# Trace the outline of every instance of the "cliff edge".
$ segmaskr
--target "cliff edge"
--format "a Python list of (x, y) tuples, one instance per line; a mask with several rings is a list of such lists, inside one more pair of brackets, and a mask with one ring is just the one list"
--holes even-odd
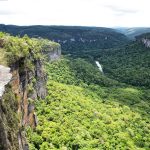
[(36, 100), (45, 98), (46, 94), (47, 94), (46, 85), (47, 76), (44, 70), (44, 66), (45, 62), (50, 62), (60, 58), (61, 52), (61, 48), (59, 44), (52, 42), (48, 40), (40, 39), (30, 39), (27, 35), (21, 38), (8, 35), (10, 34), (0, 33), (0, 149), (5, 150), (28, 150), (28, 144), (26, 140), (26, 134), (23, 127), (30, 126), (33, 128), (36, 127), (37, 123), (36, 114), (34, 110), (34, 101)]

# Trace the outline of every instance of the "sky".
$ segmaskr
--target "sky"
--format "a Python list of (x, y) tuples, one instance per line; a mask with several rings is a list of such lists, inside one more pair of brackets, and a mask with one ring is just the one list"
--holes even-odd
[(57, 25), (90, 26), (113, 27), (150, 27), (150, 21), (149, 17), (150, 13), (150, 0), (0, 0), (0, 24), (28, 25)]

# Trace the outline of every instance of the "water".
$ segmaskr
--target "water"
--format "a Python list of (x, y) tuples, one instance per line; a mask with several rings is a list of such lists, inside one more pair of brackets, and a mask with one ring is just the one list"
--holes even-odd
[(101, 65), (98, 61), (95, 61), (96, 64), (100, 71), (103, 73), (103, 69)]

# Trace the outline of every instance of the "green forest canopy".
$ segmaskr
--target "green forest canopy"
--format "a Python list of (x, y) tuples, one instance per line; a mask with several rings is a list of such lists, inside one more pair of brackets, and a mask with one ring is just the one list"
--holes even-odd
[[(150, 148), (150, 135), (149, 112), (150, 108), (149, 99), (150, 97), (149, 90), (144, 90), (116, 82), (110, 79), (105, 83), (104, 77), (99, 71), (99, 76), (95, 75), (98, 73), (95, 66), (82, 59), (74, 59), (62, 58), (62, 59), (52, 64), (47, 64), (48, 80), (47, 86), (48, 90), (48, 95), (44, 100), (36, 101), (36, 107), (39, 123), (36, 129), (33, 131), (29, 128), (27, 129), (28, 139), (30, 142), (30, 149), (33, 150), (41, 149), (39, 150), (61, 149), (68, 150), (75, 146), (82, 150), (113, 149), (123, 150), (128, 149), (145, 150)], [(89, 77), (89, 72), (93, 74), (93, 78)], [(82, 72), (78, 69), (82, 68)], [(102, 82), (99, 82), (100, 78)], [(76, 71), (74, 68), (75, 65)]]

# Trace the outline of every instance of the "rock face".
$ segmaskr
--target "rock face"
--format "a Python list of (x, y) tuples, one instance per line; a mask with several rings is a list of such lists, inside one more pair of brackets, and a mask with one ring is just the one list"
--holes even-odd
[(58, 46), (55, 48), (51, 48), (51, 50), (49, 51), (43, 50), (43, 53), (47, 56), (48, 60), (53, 61), (59, 59), (61, 55), (61, 48), (62, 47)]
[[(33, 58), (32, 53), (31, 53), (29, 57), (26, 59), (27, 58), (22, 58), (10, 66), (10, 68), (5, 68), (7, 67), (0, 66), (0, 94), (1, 98), (0, 103), (0, 150), (28, 150), (28, 144), (22, 127), (29, 125), (33, 128), (35, 128), (37, 124), (37, 119), (36, 114), (34, 110), (34, 106), (33, 101), (39, 98), (44, 99), (47, 94), (46, 85), (46, 81), (47, 77), (45, 71), (44, 73), (43, 64), (44, 63), (42, 60)], [(52, 49), (54, 50), (46, 51), (46, 53), (43, 49), (43, 54), (46, 54), (48, 59), (50, 62), (55, 60), (59, 58), (61, 54), (61, 48), (57, 47)], [(34, 67), (32, 69), (27, 66), (26, 64), (26, 60), (30, 59)], [(9, 81), (9, 84), (6, 88), (5, 93), (4, 91), (4, 87)], [(16, 116), (16, 112), (18, 112), (17, 118)], [(14, 130), (12, 130), (12, 125), (14, 128)]]
[(142, 42), (148, 49), (150, 46), (150, 40), (145, 38), (142, 38)]
[(36, 93), (37, 97), (42, 98), (42, 99), (45, 98), (46, 94), (47, 94), (45, 86), (46, 84), (45, 80), (46, 82), (46, 76), (43, 70), (42, 62), (40, 61), (36, 61), (35, 66), (35, 74), (34, 72), (37, 81), (36, 84), (35, 88), (36, 86)]
[(5, 86), (8, 82), (9, 84), (10, 79), (11, 81), (12, 75), (10, 72), (10, 68), (9, 67), (5, 67), (1, 65), (0, 66), (0, 99), (2, 97), (3, 93), (5, 90)]
[(10, 72), (10, 68), (2, 66), (1, 64), (0, 66), (0, 149), (11, 149), (11, 147), (10, 143), (8, 139), (8, 134), (6, 130), (5, 129), (5, 121), (7, 124), (7, 120), (6, 120), (7, 118), (5, 117), (5, 113), (7, 113), (5, 109), (5, 105), (4, 107), (2, 100), (1, 99), (5, 90), (5, 85), (7, 85), (11, 79), (12, 78), (12, 74)]

